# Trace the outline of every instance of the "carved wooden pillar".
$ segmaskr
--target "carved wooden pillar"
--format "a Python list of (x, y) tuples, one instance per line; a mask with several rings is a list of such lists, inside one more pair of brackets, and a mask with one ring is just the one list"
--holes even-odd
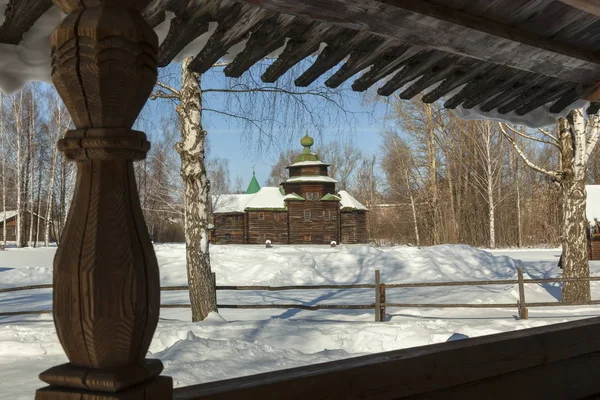
[(70, 363), (54, 367), (40, 374), (40, 379), (51, 386), (38, 390), (36, 399), (172, 399), (172, 380), (159, 375), (163, 367), (159, 360), (145, 359), (158, 320), (160, 300), (159, 276), (157, 262), (140, 207), (133, 169), (133, 161), (143, 159), (150, 148), (144, 133), (130, 129), (152, 90), (156, 77), (157, 37), (140, 13), (150, 0), (54, 0), (55, 4), (69, 15), (52, 34), (52, 75), (54, 83), (72, 117), (77, 129), (68, 132), (58, 145), (68, 158), (77, 162), (77, 183), (68, 219), (54, 263), (53, 296), (54, 319), (59, 339)]

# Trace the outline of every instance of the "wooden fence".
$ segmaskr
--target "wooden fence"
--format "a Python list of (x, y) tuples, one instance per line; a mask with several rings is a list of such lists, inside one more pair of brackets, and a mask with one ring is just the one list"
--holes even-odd
[[(522, 267), (518, 267), (518, 278), (514, 280), (486, 280), (416, 283), (392, 283), (388, 284), (381, 282), (381, 275), (379, 270), (375, 271), (375, 284), (318, 285), (262, 286), (258, 285), (238, 286), (216, 286), (216, 291), (276, 291), (299, 290), (320, 290), (329, 289), (338, 290), (361, 289), (374, 289), (375, 302), (370, 304), (346, 304), (342, 305), (326, 304), (307, 305), (294, 303), (288, 304), (218, 304), (218, 309), (285, 309), (320, 310), (342, 310), (371, 309), (375, 311), (375, 321), (379, 322), (386, 321), (387, 307), (400, 308), (516, 308), (520, 319), (528, 319), (528, 308), (535, 307), (596, 305), (600, 304), (600, 300), (595, 300), (584, 302), (526, 302), (525, 289), (525, 284), (556, 283), (582, 281), (600, 281), (600, 276), (581, 278), (558, 278), (524, 279)], [(386, 302), (387, 291), (391, 289), (433, 287), (504, 285), (517, 284), (519, 291), (519, 300), (514, 303), (495, 303), (491, 304), (453, 303), (400, 303)], [(0, 293), (52, 288), (52, 284), (44, 284), (0, 289)], [(0, 317), (29, 314), (38, 314), (51, 313), (53, 310), (35, 310), (31, 311), (17, 311), (0, 313)], [(161, 287), (161, 291), (178, 291), (189, 290), (189, 286), (167, 286)], [(191, 304), (162, 304), (160, 308), (190, 308)]]

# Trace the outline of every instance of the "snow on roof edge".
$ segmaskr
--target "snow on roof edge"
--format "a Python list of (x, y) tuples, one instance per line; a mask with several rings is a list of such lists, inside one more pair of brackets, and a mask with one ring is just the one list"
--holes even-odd
[(348, 209), (366, 211), (369, 209), (366, 207), (352, 196), (345, 190), (340, 190), (337, 195), (341, 198), (340, 203), (340, 210)]

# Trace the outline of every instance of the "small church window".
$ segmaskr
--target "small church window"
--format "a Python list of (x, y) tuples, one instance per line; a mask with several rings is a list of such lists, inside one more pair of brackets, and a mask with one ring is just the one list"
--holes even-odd
[(221, 216), (221, 223), (226, 223), (227, 217), (225, 216)]
[(258, 216), (258, 220), (264, 220), (264, 213), (259, 213)]
[(325, 221), (329, 221), (331, 217), (331, 215), (330, 210), (327, 210), (323, 211), (323, 218)]
[(311, 241), (312, 239), (311, 235), (304, 235), (304, 240), (307, 241)]
[(304, 213), (304, 220), (309, 220), (307, 221), (311, 220), (311, 211), (309, 210), (305, 210)]
[(308, 200), (319, 200), (319, 193), (317, 192), (306, 192), (305, 194), (305, 198)]
[(231, 241), (231, 234), (225, 234), (225, 240), (229, 241), (230, 239)]
[(238, 223), (238, 216), (236, 216), (238, 215), (234, 216), (234, 223)]

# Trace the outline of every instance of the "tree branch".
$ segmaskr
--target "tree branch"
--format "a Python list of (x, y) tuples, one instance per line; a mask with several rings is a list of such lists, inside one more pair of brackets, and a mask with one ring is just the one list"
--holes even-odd
[(168, 85), (158, 81), (156, 82), (156, 86), (158, 86), (168, 90), (174, 95), (179, 97), (180, 99), (181, 95), (181, 92), (178, 90)]
[(527, 135), (523, 133), (518, 131), (518, 130), (507, 124), (503, 124), (507, 127), (514, 133), (526, 139), (527, 139), (541, 143), (547, 144), (560, 148), (559, 143), (558, 145), (558, 140), (548, 133), (541, 129), (539, 129), (540, 132), (546, 136), (550, 137), (554, 141), (547, 141), (540, 139), (537, 138), (533, 136)]
[(545, 136), (549, 138), (557, 143), (559, 143), (559, 141), (557, 137), (551, 134), (547, 131), (541, 128), (538, 128), (539, 132), (543, 134)]
[(536, 171), (544, 174), (556, 179), (557, 180), (561, 180), (561, 173), (555, 171), (551, 171), (540, 167), (531, 162), (524, 153), (519, 147), (512, 137), (507, 133), (504, 127), (505, 124), (499, 122), (500, 129), (505, 139), (509, 141), (512, 145), (515, 150), (520, 157), (525, 163), (527, 165), (531, 168)]

